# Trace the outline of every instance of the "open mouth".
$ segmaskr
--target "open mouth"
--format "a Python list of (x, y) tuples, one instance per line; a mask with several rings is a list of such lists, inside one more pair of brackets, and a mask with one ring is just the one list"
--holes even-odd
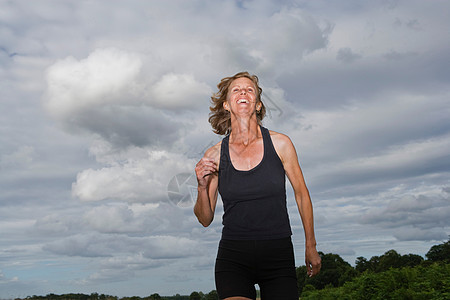
[(250, 102), (246, 99), (239, 99), (237, 102), (238, 104), (243, 103), (248, 103)]

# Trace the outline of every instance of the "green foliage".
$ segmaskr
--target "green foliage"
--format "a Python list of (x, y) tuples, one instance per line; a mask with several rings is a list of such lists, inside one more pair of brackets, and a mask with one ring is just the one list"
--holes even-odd
[(356, 261), (355, 262), (355, 269), (358, 273), (362, 273), (370, 268), (370, 263), (366, 258), (362, 257), (357, 257)]
[(422, 256), (414, 254), (406, 254), (408, 255), (403, 255), (401, 258), (401, 266), (405, 267), (406, 266), (413, 267), (422, 264), (424, 260)]
[(194, 291), (194, 292), (191, 293), (189, 297), (189, 300), (201, 300), (202, 298), (202, 297), (199, 293)]
[(183, 296), (179, 294), (177, 294), (171, 297), (165, 297), (162, 299), (167, 300), (189, 300), (189, 296)]
[(425, 256), (427, 257), (427, 259), (434, 262), (439, 261), (443, 261), (450, 262), (450, 239), (442, 244), (432, 246)]
[(49, 294), (45, 296), (37, 296), (35, 295), (31, 297), (28, 297), (25, 299), (30, 300), (118, 300), (118, 297), (114, 296), (106, 295), (102, 294), (100, 295), (97, 293), (92, 293), (91, 295), (81, 294), (75, 294), (71, 293), (71, 294), (58, 295), (54, 294)]
[(355, 270), (360, 274), (366, 271), (377, 272), (382, 272), (390, 269), (391, 268), (398, 268), (408, 266), (413, 267), (421, 264), (424, 260), (421, 256), (414, 254), (401, 255), (394, 250), (389, 250), (381, 256), (374, 256), (369, 260), (363, 257), (358, 257), (355, 262)]
[(394, 250), (390, 250), (379, 256), (374, 256), (369, 260), (363, 257), (358, 257), (355, 262), (355, 269), (335, 254), (326, 254), (320, 253), (322, 260), (322, 268), (320, 274), (313, 278), (307, 278), (306, 273), (306, 266), (297, 267), (298, 288), (302, 299), (436, 299), (450, 299), (450, 239), (449, 241), (432, 247), (425, 257), (429, 259), (425, 261), (421, 256), (414, 254), (401, 255)]
[(208, 300), (219, 300), (219, 298), (216, 290), (213, 290), (205, 296), (205, 299)]
[[(89, 295), (83, 294), (65, 294), (61, 295), (49, 294), (45, 296), (36, 296), (28, 297), (23, 300), (189, 300), (191, 296), (177, 294), (173, 296), (161, 296), (157, 293), (152, 294), (147, 297), (140, 297), (136, 296), (119, 298), (115, 296), (106, 295), (102, 294), (93, 293)], [(218, 300), (217, 292), (214, 290), (205, 295), (200, 292), (194, 292), (194, 298), (191, 299), (196, 299), (197, 295), (199, 295), (201, 300)], [(21, 300), (23, 299), (18, 298), (15, 300)]]
[(304, 266), (297, 268), (297, 276), (299, 292), (300, 294), (302, 292), (304, 287), (308, 285), (312, 286), (315, 289), (322, 289), (329, 285), (335, 287), (342, 286), (346, 281), (350, 280), (358, 274), (353, 267), (347, 262), (342, 259), (339, 255), (330, 253), (326, 254), (319, 252), (322, 260), (322, 265), (320, 273), (314, 277), (309, 278), (306, 273), (306, 267)]
[(402, 266), (401, 255), (397, 252), (394, 250), (390, 250), (386, 252), (380, 257), (379, 266), (379, 272), (390, 269), (391, 268), (398, 268)]
[(304, 289), (305, 287), (306, 289), (306, 283), (305, 283), (308, 277), (307, 276), (307, 270), (306, 266), (301, 266), (296, 268), (297, 283), (298, 289), (299, 294), (301, 294)]
[(334, 288), (327, 288), (320, 290), (305, 290), (301, 295), (301, 299), (386, 299), (443, 299), (450, 299), (450, 264), (435, 263), (427, 267), (420, 266), (397, 269), (392, 268), (387, 271), (379, 273), (366, 272), (350, 281), (346, 282), (342, 287)]

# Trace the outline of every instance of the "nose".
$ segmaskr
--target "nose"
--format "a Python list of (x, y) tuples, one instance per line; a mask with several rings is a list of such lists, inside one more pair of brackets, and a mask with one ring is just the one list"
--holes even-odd
[(246, 90), (247, 89), (244, 88), (240, 89), (240, 94), (246, 94)]

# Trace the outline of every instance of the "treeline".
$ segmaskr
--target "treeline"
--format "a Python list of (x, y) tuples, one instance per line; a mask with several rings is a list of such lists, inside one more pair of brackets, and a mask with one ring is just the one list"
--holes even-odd
[(317, 276), (310, 278), (306, 275), (306, 266), (297, 267), (297, 274), (299, 293), (302, 299), (450, 299), (450, 238), (449, 241), (431, 247), (426, 255), (426, 259), (416, 254), (401, 255), (394, 250), (390, 250), (379, 256), (374, 256), (368, 260), (363, 257), (357, 257), (354, 268), (338, 255), (330, 253), (326, 254), (320, 252), (322, 260), (322, 270)]
[(124, 297), (120, 298), (116, 296), (107, 295), (103, 294), (93, 293), (89, 295), (85, 294), (62, 294), (64, 295), (49, 294), (45, 296), (29, 296), (23, 299), (17, 298), (14, 300), (218, 300), (217, 291), (213, 290), (206, 294), (199, 292), (194, 291), (189, 295), (183, 295), (177, 294), (173, 296), (160, 296), (157, 292), (147, 297), (140, 297), (136, 296), (130, 297)]
[[(432, 246), (425, 256), (427, 259), (415, 254), (401, 255), (394, 250), (390, 250), (379, 256), (374, 256), (369, 259), (362, 257), (357, 257), (354, 268), (337, 254), (319, 252), (322, 259), (322, 267), (320, 273), (316, 276), (311, 278), (307, 276), (306, 267), (302, 265), (296, 269), (300, 299), (398, 299), (450, 299), (450, 240), (441, 244)], [(194, 291), (189, 295), (160, 296), (156, 293), (146, 297), (127, 297), (119, 298), (115, 296), (94, 293), (89, 295), (81, 294), (67, 294), (61, 295), (49, 294), (45, 296), (30, 296), (24, 299), (15, 300), (218, 300), (217, 292), (214, 290), (206, 294)]]
[(305, 286), (301, 295), (300, 299), (305, 300), (321, 299), (325, 300), (330, 299), (384, 299), (409, 299), (421, 299), (446, 300), (450, 299), (450, 263), (433, 263), (428, 266), (421, 265), (414, 267), (408, 267), (397, 269), (393, 268), (384, 272), (376, 273), (366, 272), (345, 283), (339, 287), (326, 287), (320, 290), (316, 290), (310, 285)]

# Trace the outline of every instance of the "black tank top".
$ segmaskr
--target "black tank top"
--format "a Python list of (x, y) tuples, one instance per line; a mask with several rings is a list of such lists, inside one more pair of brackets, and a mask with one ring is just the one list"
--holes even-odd
[(286, 204), (285, 171), (282, 163), (274, 148), (268, 129), (260, 126), (264, 147), (264, 153), (261, 162), (251, 170), (245, 171), (235, 169), (230, 160), (229, 147), (229, 135), (222, 139), (218, 180), (218, 187), (224, 207), (222, 239), (249, 240), (274, 239), (287, 237), (292, 235)]

